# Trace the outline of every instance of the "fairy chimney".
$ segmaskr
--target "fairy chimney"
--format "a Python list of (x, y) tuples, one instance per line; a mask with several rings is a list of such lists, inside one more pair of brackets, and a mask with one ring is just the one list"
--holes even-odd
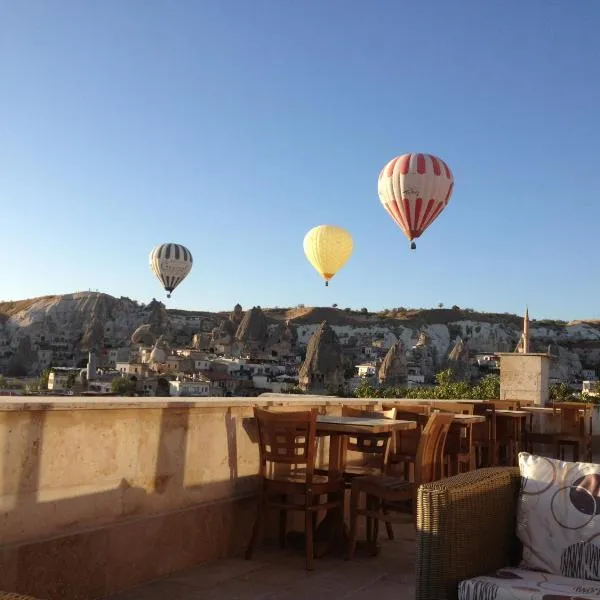
[(378, 376), (380, 384), (390, 386), (401, 385), (407, 383), (407, 368), (406, 353), (404, 345), (400, 342), (395, 342), (388, 351), (378, 371)]
[(460, 380), (465, 380), (469, 381), (471, 378), (471, 366), (470, 353), (468, 343), (463, 342), (462, 338), (459, 337), (448, 357), (448, 362), (449, 366), (454, 372), (456, 378)]
[(306, 357), (299, 371), (299, 384), (302, 390), (316, 393), (336, 393), (343, 389), (344, 379), (340, 345), (337, 336), (327, 321), (323, 321), (319, 327), (314, 333), (308, 343)]
[(264, 352), (267, 335), (267, 323), (266, 318), (260, 306), (256, 306), (246, 312), (237, 329), (235, 335), (235, 339), (244, 353), (252, 355), (253, 354)]

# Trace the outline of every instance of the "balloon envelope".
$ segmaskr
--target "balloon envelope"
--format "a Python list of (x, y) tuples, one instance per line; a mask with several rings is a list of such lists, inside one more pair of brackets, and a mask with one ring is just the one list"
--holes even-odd
[(159, 280), (170, 297), (171, 292), (184, 280), (191, 270), (193, 262), (191, 252), (183, 245), (172, 243), (166, 243), (156, 246), (150, 253), (149, 258), (151, 270)]
[(378, 193), (382, 205), (410, 241), (419, 237), (440, 214), (448, 204), (454, 185), (453, 175), (446, 163), (433, 155), (410, 153), (395, 158), (388, 162), (379, 174), (378, 185)]
[(330, 225), (320, 225), (310, 230), (304, 237), (303, 246), (305, 254), (308, 260), (318, 273), (328, 282), (344, 265), (350, 257), (353, 251), (353, 241), (351, 235), (343, 228)]

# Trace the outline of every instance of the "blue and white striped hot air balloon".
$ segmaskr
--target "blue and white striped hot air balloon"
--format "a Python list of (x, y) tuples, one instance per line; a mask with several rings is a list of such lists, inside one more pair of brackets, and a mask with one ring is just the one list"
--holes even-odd
[(190, 251), (182, 245), (174, 243), (165, 243), (157, 246), (150, 252), (149, 259), (151, 270), (161, 283), (167, 292), (167, 297), (170, 298), (173, 291), (185, 278), (192, 269), (193, 259)]

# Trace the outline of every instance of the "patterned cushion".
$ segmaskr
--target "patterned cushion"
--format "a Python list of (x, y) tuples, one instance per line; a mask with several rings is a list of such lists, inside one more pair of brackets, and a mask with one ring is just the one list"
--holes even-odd
[(573, 600), (596, 599), (600, 598), (600, 584), (594, 581), (513, 568), (505, 568), (498, 571), (493, 575), (478, 577), (463, 581), (459, 584), (458, 595), (459, 600)]
[(519, 453), (519, 465), (523, 480), (517, 515), (517, 534), (523, 545), (522, 568), (543, 571), (554, 574), (591, 580), (600, 580), (600, 481), (600, 465), (589, 463), (575, 463), (556, 460), (524, 453)]

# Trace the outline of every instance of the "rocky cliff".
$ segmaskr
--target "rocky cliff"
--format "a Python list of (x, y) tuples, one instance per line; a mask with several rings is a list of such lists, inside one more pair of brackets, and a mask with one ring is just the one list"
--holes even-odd
[[(106, 294), (89, 292), (39, 298), (0, 304), (0, 372), (17, 375), (35, 373), (49, 365), (75, 366), (86, 362), (89, 349), (107, 357), (111, 349), (126, 349), (132, 345), (132, 335), (137, 331), (134, 343), (142, 343), (156, 332), (167, 332), (172, 344), (191, 346), (193, 337), (206, 336), (208, 346), (215, 330), (220, 331), (231, 317), (231, 312), (214, 313), (199, 311), (167, 310), (158, 300), (145, 305), (128, 298), (115, 298)], [(383, 355), (397, 341), (408, 350), (416, 346), (423, 350), (436, 367), (442, 367), (459, 338), (467, 342), (471, 354), (514, 350), (522, 330), (522, 317), (508, 314), (478, 313), (470, 310), (450, 309), (385, 311), (377, 314), (332, 308), (302, 308), (291, 309), (261, 309), (264, 316), (260, 329), (267, 352), (271, 338), (281, 338), (274, 333), (285, 330), (300, 354), (304, 352), (310, 338), (325, 319), (331, 326), (346, 354), (359, 361), (362, 356)], [(532, 320), (530, 326), (532, 351), (547, 351), (549, 345), (558, 359), (555, 363), (555, 375), (565, 378), (581, 376), (582, 369), (597, 369), (600, 365), (600, 323), (588, 321), (565, 322)], [(243, 320), (241, 308), (237, 307), (237, 321)]]

